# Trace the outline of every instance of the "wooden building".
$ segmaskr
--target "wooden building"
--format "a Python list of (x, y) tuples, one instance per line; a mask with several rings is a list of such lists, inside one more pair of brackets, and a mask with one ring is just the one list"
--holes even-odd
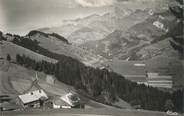
[(46, 93), (42, 90), (36, 90), (22, 95), (19, 95), (17, 99), (17, 104), (21, 105), (24, 109), (27, 108), (39, 108), (43, 105), (44, 101), (48, 99), (48, 97)]

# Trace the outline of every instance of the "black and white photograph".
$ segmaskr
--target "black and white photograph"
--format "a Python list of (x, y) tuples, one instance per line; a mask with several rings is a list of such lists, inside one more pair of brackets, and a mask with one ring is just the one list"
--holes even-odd
[(184, 11), (184, 0), (0, 0), (0, 116), (184, 116), (184, 37), (183, 33)]

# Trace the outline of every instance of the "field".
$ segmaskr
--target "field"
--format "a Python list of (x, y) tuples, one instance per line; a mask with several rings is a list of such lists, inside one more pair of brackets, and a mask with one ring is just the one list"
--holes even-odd
[[(176, 58), (170, 58), (166, 57), (162, 56), (164, 57), (156, 57), (156, 58), (145, 61), (124, 61), (115, 59), (109, 62), (106, 62), (110, 67), (112, 70), (122, 75), (126, 75), (124, 76), (127, 77), (131, 77), (131, 75), (137, 75), (135, 79), (134, 77), (134, 80), (144, 80), (144, 78), (139, 76), (147, 74), (145, 73), (147, 72), (156, 72), (162, 75), (169, 75), (173, 76), (173, 87), (176, 88), (184, 87), (184, 70), (183, 65), (184, 67), (184, 61), (181, 61)], [(141, 66), (141, 67), (134, 66), (134, 64), (145, 64), (145, 66)], [(127, 78), (129, 79), (131, 78)]]

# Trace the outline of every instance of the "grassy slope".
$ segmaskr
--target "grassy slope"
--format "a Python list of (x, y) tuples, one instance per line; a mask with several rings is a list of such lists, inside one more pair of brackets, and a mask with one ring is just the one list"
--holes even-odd
[(39, 45), (44, 48), (54, 53), (61, 54), (66, 55), (64, 56), (69, 56), (73, 58), (77, 59), (87, 64), (87, 63), (89, 64), (93, 64), (99, 61), (100, 59), (101, 58), (97, 56), (90, 52), (78, 47), (74, 45), (71, 45), (65, 44), (61, 41), (56, 38), (52, 37), (48, 37), (48, 38), (42, 36), (38, 34), (35, 35), (30, 37), (32, 38), (30, 39), (34, 39), (40, 42), (40, 44)]
[(10, 55), (13, 61), (14, 60), (16, 59), (16, 54), (18, 54), (23, 55), (23, 54), (29, 57), (38, 61), (44, 60), (50, 62), (54, 63), (58, 62), (54, 59), (49, 58), (45, 56), (39, 54), (31, 51), (31, 50), (26, 49), (20, 46), (19, 46), (7, 41), (2, 41), (0, 45), (0, 57), (2, 58), (6, 58), (7, 54), (11, 54)]
[[(173, 75), (174, 88), (175, 87), (184, 87), (184, 67), (183, 69), (184, 64), (182, 60), (181, 62), (177, 57), (175, 57), (160, 56), (146, 61), (129, 61), (113, 60), (112, 62), (108, 62), (108, 63), (113, 70), (118, 73), (122, 75), (137, 74), (145, 74), (146, 71), (151, 72), (159, 72), (161, 74), (169, 75)], [(146, 67), (135, 67), (134, 64), (136, 63), (145, 63), (146, 65)]]
[[(77, 93), (77, 90), (76, 90), (72, 87), (65, 84), (56, 80), (54, 84), (52, 84), (52, 85), (46, 82), (46, 74), (39, 72), (38, 75), (39, 80), (38, 83), (39, 87), (37, 89), (37, 86), (32, 86), (33, 80), (35, 80), (35, 76), (36, 72), (34, 70), (28, 69), (25, 68), (12, 63), (8, 63), (7, 61), (1, 60), (0, 61), (1, 65), (0, 66), (0, 95), (5, 95), (3, 94), (12, 95), (15, 97), (20, 94), (26, 93), (26, 92), (38, 89), (39, 88), (41, 88), (46, 91), (49, 96), (62, 96), (68, 93), (68, 92)], [(116, 108), (99, 103), (85, 97), (82, 97), (84, 98), (80, 98), (86, 103), (86, 108), (105, 108), (116, 109)], [(129, 108), (130, 106), (125, 103), (125, 102), (121, 100), (118, 104), (124, 108)], [(5, 79), (10, 78), (7, 80)], [(5, 85), (1, 84), (4, 83)]]

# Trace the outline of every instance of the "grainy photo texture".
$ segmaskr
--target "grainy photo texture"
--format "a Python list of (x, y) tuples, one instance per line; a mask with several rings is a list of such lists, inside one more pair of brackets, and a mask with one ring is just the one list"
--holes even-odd
[(184, 60), (183, 9), (184, 9), (183, 0), (0, 0), (0, 115), (3, 116), (183, 116), (184, 110)]

